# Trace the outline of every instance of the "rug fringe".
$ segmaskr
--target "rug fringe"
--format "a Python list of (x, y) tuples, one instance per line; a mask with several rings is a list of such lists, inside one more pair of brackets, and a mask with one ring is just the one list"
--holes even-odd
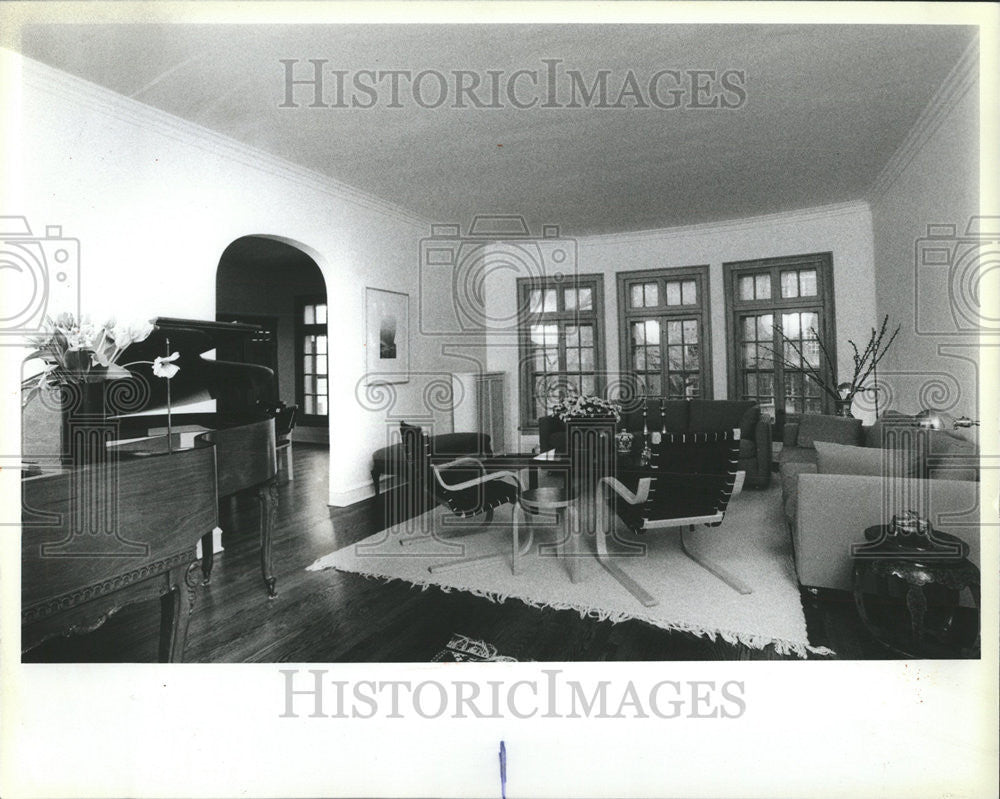
[(446, 594), (458, 590), (502, 605), (512, 598), (534, 608), (558, 610), (570, 610), (578, 612), (582, 618), (588, 618), (600, 621), (609, 621), (614, 624), (637, 619), (664, 630), (688, 633), (714, 642), (719, 638), (731, 645), (742, 645), (754, 650), (763, 650), (772, 646), (777, 654), (785, 656), (794, 655), (805, 660), (809, 653), (828, 656), (837, 654), (827, 647), (815, 647), (809, 644), (750, 633), (704, 627), (684, 622), (669, 622), (639, 613), (606, 610), (594, 607), (583, 607), (569, 602), (545, 602), (480, 588), (448, 586), (428, 579), (405, 578), (376, 572), (361, 572), (322, 562), (324, 558), (307, 567), (307, 571), (319, 571), (331, 568), (344, 573), (358, 574), (366, 579), (372, 579), (387, 583), (397, 581), (421, 588), (423, 592), (434, 586)]

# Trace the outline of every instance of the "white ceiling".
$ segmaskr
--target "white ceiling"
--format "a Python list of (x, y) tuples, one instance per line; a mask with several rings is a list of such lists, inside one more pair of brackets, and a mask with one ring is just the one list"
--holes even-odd
[[(592, 25), (277, 26), (103, 25), (36, 25), (23, 30), (23, 54), (311, 169), (437, 222), (468, 222), (475, 213), (521, 213), (536, 232), (542, 224), (559, 224), (566, 235), (630, 231), (744, 217), (861, 198), (974, 37), (975, 28), (935, 26)], [(659, 69), (745, 70), (747, 100), (739, 109), (426, 109), (407, 100), (404, 108), (386, 108), (388, 89), (375, 109), (279, 108), (285, 94), (283, 59), (329, 59), (328, 69), (476, 70), (543, 70), (542, 58), (562, 59), (562, 69), (577, 69), (590, 79), (599, 69), (611, 69), (610, 85), (619, 86), (630, 68), (644, 84)]]

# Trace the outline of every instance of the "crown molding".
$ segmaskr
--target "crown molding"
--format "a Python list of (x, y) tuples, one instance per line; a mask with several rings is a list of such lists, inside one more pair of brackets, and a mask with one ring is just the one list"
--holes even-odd
[(855, 200), (849, 202), (825, 205), (779, 213), (667, 228), (630, 232), (577, 237), (578, 244), (582, 246), (591, 245), (599, 246), (708, 233), (751, 229), (756, 227), (781, 224), (798, 223), (841, 216), (871, 213), (866, 200)]
[(903, 141), (869, 187), (867, 196), (871, 203), (882, 198), (945, 121), (953, 109), (978, 82), (979, 74), (979, 39), (977, 34), (937, 90)]
[(91, 112), (111, 117), (147, 132), (151, 131), (180, 143), (294, 183), (304, 188), (321, 192), (333, 198), (428, 230), (431, 221), (402, 207), (373, 196), (318, 172), (238, 141), (205, 127), (119, 94), (108, 89), (29, 58), (23, 56), (22, 84), (56, 98), (84, 106)]

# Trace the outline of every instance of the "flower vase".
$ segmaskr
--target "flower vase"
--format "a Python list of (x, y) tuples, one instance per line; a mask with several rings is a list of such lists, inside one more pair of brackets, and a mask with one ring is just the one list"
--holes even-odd
[(853, 418), (852, 408), (854, 399), (852, 398), (836, 400), (835, 403), (835, 411), (836, 415), (842, 417)]
[(108, 383), (100, 381), (75, 383), (60, 387), (61, 397), (61, 463), (67, 467), (79, 467), (107, 463), (107, 443), (114, 439), (114, 426), (108, 422), (106, 408), (106, 390)]

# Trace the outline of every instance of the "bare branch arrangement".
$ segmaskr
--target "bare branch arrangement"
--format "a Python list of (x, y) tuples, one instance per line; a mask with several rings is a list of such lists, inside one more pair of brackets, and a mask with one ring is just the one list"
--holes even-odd
[(864, 349), (860, 350), (853, 340), (847, 340), (853, 351), (853, 373), (850, 381), (836, 382), (836, 365), (823, 341), (814, 327), (809, 330), (819, 349), (822, 363), (813, 365), (808, 359), (796, 341), (789, 339), (779, 327), (778, 331), (784, 343), (790, 346), (800, 360), (798, 364), (784, 356), (784, 351), (780, 354), (772, 352), (777, 360), (786, 368), (801, 371), (810, 379), (828, 396), (838, 403), (850, 403), (858, 393), (875, 387), (868, 384), (869, 378), (877, 374), (877, 367), (891, 346), (900, 330), (900, 325), (886, 338), (888, 319), (887, 314), (878, 329), (872, 328), (869, 339)]

